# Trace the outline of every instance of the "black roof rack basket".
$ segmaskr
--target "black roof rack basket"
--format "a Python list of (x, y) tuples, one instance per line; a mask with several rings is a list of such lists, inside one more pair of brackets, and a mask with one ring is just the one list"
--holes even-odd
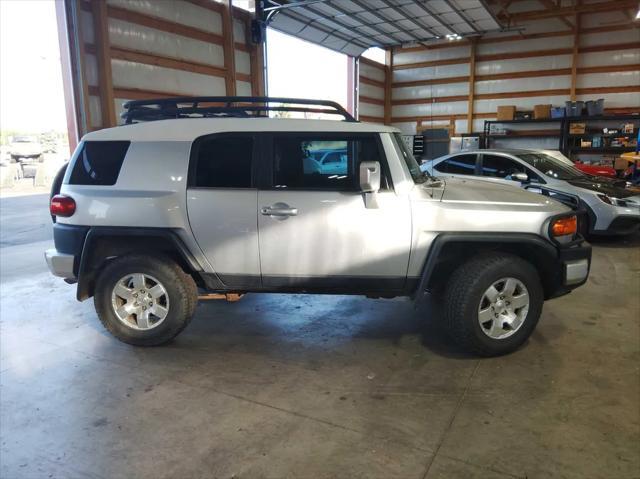
[(318, 113), (342, 116), (347, 122), (355, 122), (355, 118), (339, 104), (333, 101), (289, 98), (283, 97), (222, 96), (207, 96), (203, 97), (180, 97), (157, 99), (129, 101), (123, 104), (124, 112), (120, 115), (125, 124), (144, 121), (150, 121), (166, 119), (228, 117), (240, 118), (265, 117), (269, 111), (298, 112)]

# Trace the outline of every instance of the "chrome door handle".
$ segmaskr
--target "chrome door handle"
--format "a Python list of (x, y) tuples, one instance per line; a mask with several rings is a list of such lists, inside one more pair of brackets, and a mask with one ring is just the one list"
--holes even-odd
[(271, 207), (263, 207), (261, 210), (261, 215), (281, 217), (297, 216), (298, 212), (298, 208), (285, 207), (277, 206), (275, 205)]

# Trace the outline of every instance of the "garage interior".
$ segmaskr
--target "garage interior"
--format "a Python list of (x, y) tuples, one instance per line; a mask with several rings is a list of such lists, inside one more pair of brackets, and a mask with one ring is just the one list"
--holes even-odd
[[(239, 301), (201, 301), (192, 324), (171, 345), (155, 348), (135, 348), (118, 342), (101, 327), (90, 301), (76, 302), (75, 288), (50, 275), (44, 262), (25, 268), (28, 258), (41, 255), (46, 243), (8, 244), (2, 255), (0, 379), (1, 478), (231, 477), (574, 478), (633, 478), (640, 473), (640, 234), (630, 236), (593, 238), (593, 259), (588, 284), (570, 294), (546, 303), (537, 330), (519, 351), (504, 357), (481, 359), (461, 353), (443, 336), (436, 307), (429, 303), (416, 308), (411, 301), (342, 296), (248, 294)], [(181, 96), (268, 96), (265, 28), (270, 28), (346, 55), (348, 111), (360, 120), (399, 127), (417, 157), (427, 159), (467, 148), (537, 148), (561, 151), (573, 161), (616, 168), (621, 153), (636, 152), (640, 117), (640, 25), (637, 0), (264, 0), (260, 3), (225, 0), (63, 0), (56, 2), (70, 147), (75, 147), (84, 133), (119, 125), (124, 101)], [(575, 123), (598, 129), (632, 125), (632, 132), (613, 144), (596, 146), (591, 138), (569, 133)], [(18, 212), (10, 199), (2, 199), (3, 243)], [(597, 114), (564, 115), (578, 102), (590, 102)], [(372, 47), (385, 50), (384, 64), (361, 56)], [(331, 75), (319, 66), (314, 75)]]

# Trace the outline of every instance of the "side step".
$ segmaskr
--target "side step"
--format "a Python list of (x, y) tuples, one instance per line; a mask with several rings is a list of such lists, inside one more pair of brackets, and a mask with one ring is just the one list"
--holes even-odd
[(225, 300), (229, 302), (236, 302), (240, 300), (244, 295), (244, 293), (240, 294), (241, 293), (228, 293), (224, 294), (218, 293), (211, 293), (209, 294), (199, 295), (197, 300)]

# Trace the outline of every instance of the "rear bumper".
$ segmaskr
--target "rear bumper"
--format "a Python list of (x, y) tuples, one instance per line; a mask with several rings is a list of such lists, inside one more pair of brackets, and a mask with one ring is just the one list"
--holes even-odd
[(55, 223), (53, 227), (54, 244), (55, 248), (45, 251), (45, 259), (52, 274), (67, 279), (76, 279), (78, 276), (78, 268), (88, 227)]
[(67, 279), (71, 279), (75, 278), (74, 270), (75, 256), (70, 254), (62, 253), (59, 252), (54, 248), (45, 251), (45, 259), (48, 267), (52, 274)]

